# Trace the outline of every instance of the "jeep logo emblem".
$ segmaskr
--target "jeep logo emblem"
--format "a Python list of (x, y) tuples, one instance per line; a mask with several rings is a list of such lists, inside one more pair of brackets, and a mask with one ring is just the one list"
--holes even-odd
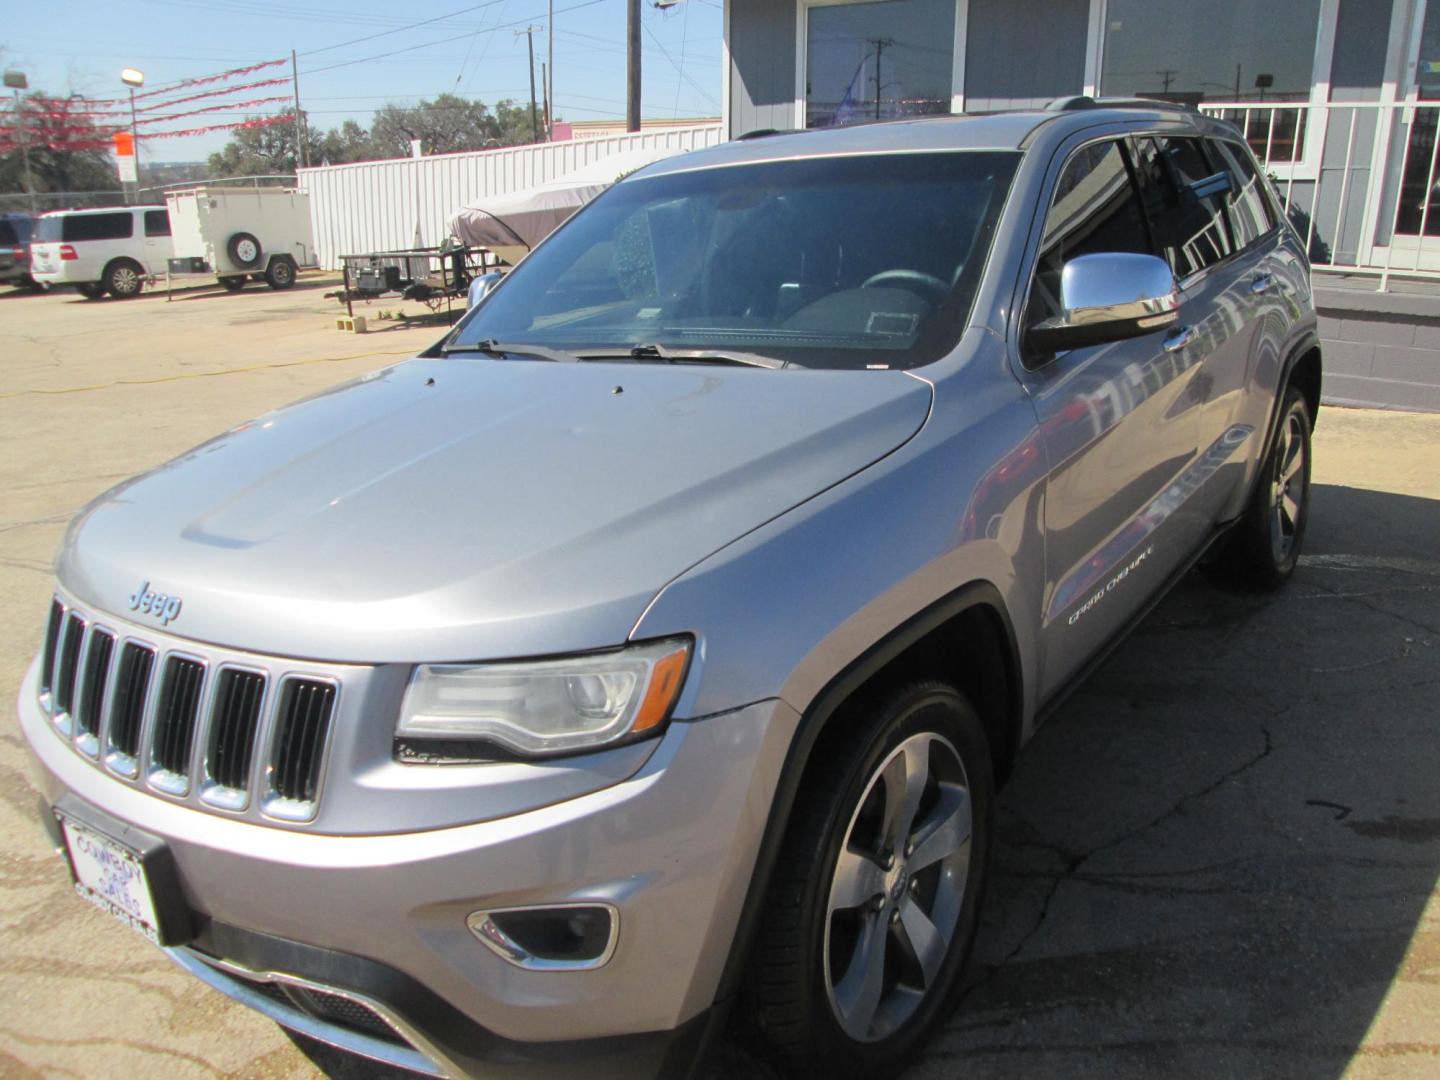
[(152, 591), (148, 581), (143, 581), (139, 587), (129, 598), (130, 610), (158, 617), (164, 626), (179, 615), (183, 602), (179, 596), (170, 596)]

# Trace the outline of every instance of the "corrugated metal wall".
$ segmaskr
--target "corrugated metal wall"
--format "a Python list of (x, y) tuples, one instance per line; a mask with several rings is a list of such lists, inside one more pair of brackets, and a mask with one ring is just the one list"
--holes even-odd
[(614, 153), (656, 147), (684, 151), (716, 145), (724, 140), (719, 124), (479, 152), (300, 169), (299, 186), (309, 193), (314, 239), (321, 267), (339, 269), (341, 255), (440, 244), (447, 232), (447, 221), (460, 206), (474, 198), (524, 189), (560, 176)]

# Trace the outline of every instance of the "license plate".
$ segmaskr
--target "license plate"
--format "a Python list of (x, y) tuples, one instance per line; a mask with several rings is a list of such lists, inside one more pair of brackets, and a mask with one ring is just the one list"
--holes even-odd
[(159, 944), (159, 921), (143, 864), (138, 854), (122, 844), (63, 815), (58, 815), (62, 827), (74, 874), (76, 891), (81, 896)]

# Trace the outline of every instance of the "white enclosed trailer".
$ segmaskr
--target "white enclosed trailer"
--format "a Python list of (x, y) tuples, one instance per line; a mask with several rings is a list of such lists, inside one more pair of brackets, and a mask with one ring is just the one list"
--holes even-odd
[(174, 246), (173, 273), (214, 273), (225, 287), (238, 291), (248, 279), (264, 279), (271, 287), (279, 289), (293, 285), (298, 268), (316, 265), (307, 193), (286, 187), (197, 186), (166, 192)]

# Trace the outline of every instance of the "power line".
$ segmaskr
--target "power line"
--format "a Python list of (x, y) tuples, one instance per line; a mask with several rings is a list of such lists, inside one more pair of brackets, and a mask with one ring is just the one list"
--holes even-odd
[(306, 50), (297, 54), (307, 56), (337, 49), (439, 22), (502, 3), (505, 0), (485, 0), (485, 2), (445, 14), (347, 41), (315, 49)]
[[(418, 50), (452, 42), (454, 38), (448, 37), (352, 60), (310, 69), (303, 73), (309, 75), (372, 61), (399, 54)], [(489, 34), (502, 29), (511, 28), (527, 23), (528, 19), (520, 19), (508, 23), (504, 23), (476, 32)], [(583, 2), (564, 8), (555, 9), (557, 14), (577, 10), (604, 2), (604, 0), (583, 0)]]
[(720, 103), (707, 91), (687, 75), (681, 66), (677, 64), (649, 26), (642, 21), (642, 25), (662, 54), (676, 71), (679, 77), (687, 83), (699, 94), (715, 108), (720, 109)]

